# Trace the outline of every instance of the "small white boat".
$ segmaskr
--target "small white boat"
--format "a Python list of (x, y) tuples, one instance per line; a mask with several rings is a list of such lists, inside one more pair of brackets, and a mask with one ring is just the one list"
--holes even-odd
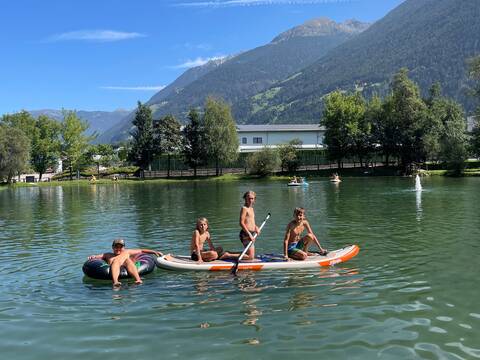
[(335, 183), (339, 183), (343, 180), (339, 179), (336, 179), (332, 178), (331, 177), (330, 182)]
[[(289, 269), (314, 268), (324, 266), (330, 266), (347, 261), (356, 256), (360, 248), (356, 245), (349, 245), (349, 246), (329, 252), (325, 256), (319, 255), (310, 256), (305, 260), (292, 260), (288, 261), (284, 260), (282, 255), (267, 254), (258, 256), (254, 261), (241, 261), (238, 267), (239, 270), (251, 270), (255, 271), (264, 270)], [(235, 261), (229, 260), (217, 260), (210, 262), (205, 262), (199, 263), (196, 261), (191, 260), (190, 256), (178, 256), (167, 254), (156, 259), (157, 266), (163, 269), (181, 271), (229, 271), (235, 265)]]

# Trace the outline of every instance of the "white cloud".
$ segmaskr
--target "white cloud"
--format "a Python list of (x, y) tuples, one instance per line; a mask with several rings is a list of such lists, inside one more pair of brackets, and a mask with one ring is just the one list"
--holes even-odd
[(310, 5), (321, 4), (342, 3), (346, 3), (355, 1), (359, 0), (212, 0), (210, 1), (195, 1), (185, 2), (177, 4), (178, 6), (193, 7), (222, 7), (245, 6), (273, 5)]
[(225, 58), (225, 56), (216, 56), (218, 57), (213, 57), (207, 58), (197, 57), (196, 59), (192, 60), (188, 60), (185, 62), (181, 64), (173, 66), (171, 67), (177, 69), (190, 68), (204, 65), (205, 64), (210, 61), (215, 60), (220, 60)]
[(68, 41), (80, 41), (103, 42), (109, 42), (125, 40), (137, 38), (141, 37), (145, 37), (146, 35), (140, 33), (134, 32), (124, 32), (109, 30), (82, 30), (78, 31), (75, 31), (58, 34), (53, 35), (45, 40), (49, 42)]
[(164, 84), (159, 86), (104, 86), (100, 87), (101, 89), (110, 90), (117, 90), (136, 91), (159, 91), (165, 88)]

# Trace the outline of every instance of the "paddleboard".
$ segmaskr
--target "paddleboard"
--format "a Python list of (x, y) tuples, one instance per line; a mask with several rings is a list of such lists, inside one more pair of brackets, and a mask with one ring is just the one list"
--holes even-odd
[(308, 183), (304, 181), (305, 182), (291, 182), (286, 185), (290, 186), (308, 186)]
[[(331, 266), (349, 260), (358, 254), (360, 248), (356, 245), (350, 245), (341, 249), (328, 252), (325, 256), (318, 255), (310, 256), (304, 261), (293, 260), (287, 261), (283, 259), (283, 256), (271, 254), (259, 255), (254, 261), (244, 261), (240, 262), (238, 270), (252, 270), (256, 271), (263, 270), (288, 269), (313, 268), (323, 266)], [(217, 260), (210, 262), (205, 262), (199, 263), (190, 259), (190, 256), (176, 256), (171, 254), (167, 254), (156, 259), (157, 266), (164, 269), (182, 271), (229, 271), (234, 265), (236, 261), (226, 260)]]

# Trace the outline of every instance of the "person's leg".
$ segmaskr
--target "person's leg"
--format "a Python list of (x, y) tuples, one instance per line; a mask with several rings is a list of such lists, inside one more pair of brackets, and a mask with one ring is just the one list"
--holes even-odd
[(302, 241), (300, 241), (293, 247), (288, 249), (288, 257), (293, 259), (296, 260), (304, 260), (308, 257), (307, 253), (301, 250), (303, 245)]
[(218, 253), (215, 251), (202, 251), (201, 254), (203, 261), (209, 262), (210, 261), (216, 260), (218, 257)]
[(245, 254), (243, 258), (243, 260), (254, 260), (255, 256), (255, 250), (254, 245), (253, 243)]
[(117, 260), (119, 259), (113, 259), (113, 260), (110, 265), (110, 270), (112, 278), (112, 281), (114, 286), (118, 286), (121, 285), (121, 282), (119, 282), (120, 268), (120, 261)]
[(136, 285), (137, 284), (141, 284), (142, 282), (137, 269), (134, 262), (129, 258), (125, 260), (124, 264), (129, 274), (134, 277)]

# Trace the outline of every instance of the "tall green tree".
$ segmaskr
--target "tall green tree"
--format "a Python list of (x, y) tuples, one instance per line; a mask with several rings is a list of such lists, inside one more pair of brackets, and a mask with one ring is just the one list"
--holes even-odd
[(30, 141), (23, 131), (15, 127), (0, 124), (0, 181), (5, 180), (9, 183), (11, 182), (13, 177), (28, 168), (28, 164), (30, 149)]
[(134, 120), (132, 122), (135, 127), (131, 134), (133, 138), (129, 154), (129, 159), (142, 169), (151, 169), (151, 163), (156, 151), (154, 144), (153, 124), (152, 111), (146, 104), (142, 104), (139, 100)]
[(36, 121), (34, 117), (28, 112), (24, 110), (13, 114), (6, 114), (2, 116), (1, 123), (2, 123), (8, 126), (16, 128), (20, 130), (27, 136), (31, 142), (33, 138), (35, 133), (35, 127)]
[(173, 115), (167, 115), (156, 123), (154, 129), (154, 142), (159, 154), (166, 153), (167, 155), (167, 177), (170, 177), (171, 161), (171, 154), (178, 153), (181, 149), (183, 140), (181, 130), (181, 126), (180, 124)]
[(476, 118), (474, 123), (474, 127), (471, 136), (471, 151), (475, 156), (480, 157), (480, 55), (469, 60), (469, 75), (471, 79), (475, 81), (475, 87), (473, 93), (473, 95), (477, 98), (479, 105), (476, 111)]
[(238, 158), (239, 141), (237, 136), (236, 125), (232, 115), (230, 106), (222, 100), (218, 100), (210, 97), (206, 100), (204, 116), (205, 140), (207, 148), (207, 153), (211, 158), (215, 160), (216, 170), (216, 177), (221, 173), (221, 166), (225, 165), (234, 161)]
[(39, 181), (41, 181), (43, 175), (48, 168), (55, 168), (60, 157), (61, 145), (60, 139), (61, 125), (59, 122), (41, 114), (35, 123), (34, 132), (31, 147), (31, 163), (34, 170), (39, 173)]
[(443, 130), (440, 139), (440, 160), (444, 161), (449, 167), (457, 173), (463, 171), (468, 154), (468, 140), (466, 132), (465, 114), (461, 105), (450, 99), (441, 99), (439, 106), (443, 111), (439, 112), (443, 126)]
[(84, 155), (86, 154), (91, 137), (84, 135), (89, 126), (87, 122), (81, 120), (76, 114), (76, 112), (64, 110), (63, 113), (63, 120), (61, 128), (62, 154), (64, 165), (69, 168), (71, 180), (73, 176), (73, 170), (79, 170), (85, 159)]
[(326, 97), (324, 109), (321, 124), (326, 127), (324, 142), (327, 145), (329, 158), (337, 161), (339, 168), (342, 167), (343, 159), (350, 155), (354, 155), (355, 143), (355, 139), (360, 133), (360, 121), (364, 118), (365, 112), (365, 104), (363, 98), (358, 94), (345, 94), (339, 91), (335, 91)]
[(425, 123), (428, 117), (427, 109), (423, 100), (420, 96), (418, 85), (408, 78), (408, 69), (402, 68), (394, 76), (391, 86), (392, 94), (390, 112), (387, 116), (393, 120), (394, 125), (397, 129), (398, 138), (397, 147), (398, 152), (404, 172), (409, 172), (414, 162), (423, 162), (425, 159), (425, 155), (423, 143), (423, 137), (425, 133)]
[(183, 128), (184, 143), (183, 150), (183, 155), (187, 164), (194, 170), (194, 176), (197, 176), (197, 168), (205, 164), (207, 160), (205, 142), (204, 127), (199, 114), (195, 109), (189, 111), (188, 117), (190, 122)]

